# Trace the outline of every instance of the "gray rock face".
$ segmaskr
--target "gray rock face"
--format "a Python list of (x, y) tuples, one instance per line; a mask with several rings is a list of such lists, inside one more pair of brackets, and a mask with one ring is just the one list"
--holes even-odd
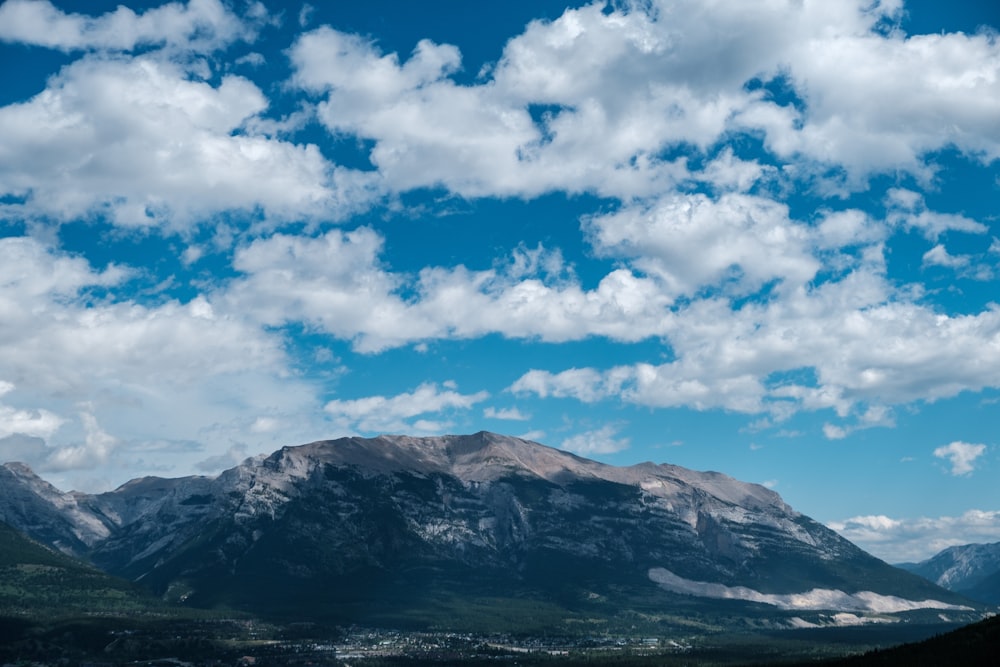
[(23, 463), (7, 463), (0, 466), (0, 520), (41, 542), (67, 554), (79, 557), (85, 555), (92, 546), (111, 535), (112, 528), (94, 505), (92, 495), (62, 492), (40, 478)]
[[(359, 609), (448, 596), (538, 596), (548, 599), (632, 599), (664, 594), (651, 573), (665, 571), (686, 581), (720, 584), (707, 590), (753, 589), (759, 599), (820, 589), (898, 596), (912, 600), (947, 599), (948, 593), (925, 581), (884, 564), (785, 504), (775, 492), (719, 474), (650, 463), (627, 467), (610, 466), (524, 440), (487, 433), (466, 436), (349, 438), (284, 448), (267, 457), (253, 458), (215, 478), (140, 479), (96, 497), (62, 494), (24, 471), (0, 488), (0, 516), (37, 539), (69, 546), (107, 571), (144, 582), (158, 593), (198, 604), (234, 604), (257, 608)], [(34, 503), (44, 521), (16, 509)]]

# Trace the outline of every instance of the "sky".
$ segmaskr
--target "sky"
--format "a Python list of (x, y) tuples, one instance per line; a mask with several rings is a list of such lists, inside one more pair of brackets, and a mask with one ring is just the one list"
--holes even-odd
[(158, 2), (7, 0), (0, 5), (0, 460), (23, 461), (62, 490), (104, 491), (138, 476), (210, 475), (281, 446), (351, 435), (497, 432), (526, 438), (620, 466), (649, 461), (716, 471), (773, 488), (792, 506), (890, 562), (918, 561), (951, 544), (1000, 541), (1000, 290), (1000, 6), (991, 1), (871, 0), (642, 0), (587, 4), (545, 0), (474, 3), (463, 0), (286, 3), (233, 0)]

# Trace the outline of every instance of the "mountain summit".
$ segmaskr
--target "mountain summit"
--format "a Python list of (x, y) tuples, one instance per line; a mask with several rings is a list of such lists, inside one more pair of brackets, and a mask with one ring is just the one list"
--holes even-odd
[(161, 595), (197, 606), (234, 605), (265, 614), (306, 615), (348, 621), (431, 623), (444, 616), (448, 623), (473, 622), (473, 609), (515, 608), (532, 607), (539, 618), (579, 618), (635, 612), (669, 614), (686, 607), (740, 609), (739, 614), (803, 615), (904, 613), (924, 609), (972, 612), (962, 598), (873, 558), (825, 527), (792, 509), (773, 491), (719, 474), (650, 463), (626, 467), (607, 465), (526, 440), (483, 432), (465, 436), (348, 438), (283, 448), (266, 457), (252, 458), (214, 478), (140, 478), (102, 495), (61, 494), (21, 467), (7, 465), (0, 495), (0, 517), (31, 535), (86, 558), (107, 571), (139, 581)]

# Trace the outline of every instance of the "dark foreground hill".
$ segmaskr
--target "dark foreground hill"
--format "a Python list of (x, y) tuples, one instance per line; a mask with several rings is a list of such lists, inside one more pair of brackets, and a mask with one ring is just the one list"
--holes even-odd
[(923, 641), (871, 652), (862, 655), (820, 664), (824, 667), (950, 667), (954, 666), (971, 667), (994, 667), (1000, 663), (1000, 617), (993, 617)]
[(281, 449), (270, 456), (251, 459), (215, 478), (138, 479), (104, 495), (62, 494), (19, 464), (0, 468), (0, 516), (39, 539), (89, 559), (109, 573), (137, 581), (165, 599), (201, 608), (237, 608), (278, 620), (314, 620), (391, 627), (586, 634), (607, 632), (708, 633), (731, 629), (831, 626), (893, 621), (934, 622), (944, 613), (952, 622), (980, 618), (976, 605), (919, 577), (885, 564), (784, 503), (773, 491), (719, 474), (663, 465), (610, 466), (524, 440), (487, 433), (466, 436), (349, 438)]
[(162, 604), (131, 582), (107, 574), (88, 564), (54, 551), (28, 539), (5, 523), (0, 522), (0, 616), (37, 617), (108, 614), (124, 615), (147, 612), (152, 608), (161, 608)]

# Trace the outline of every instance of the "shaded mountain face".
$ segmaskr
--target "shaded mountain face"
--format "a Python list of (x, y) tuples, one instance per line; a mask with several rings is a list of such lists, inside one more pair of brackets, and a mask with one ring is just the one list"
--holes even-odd
[[(235, 605), (262, 613), (319, 615), (346, 620), (425, 619), (436, 613), (458, 616), (485, 599), (556, 605), (560, 613), (619, 613), (622, 609), (665, 610), (693, 604), (732, 604), (784, 613), (830, 610), (857, 613), (903, 612), (923, 608), (971, 611), (960, 597), (881, 562), (785, 504), (775, 492), (718, 474), (648, 463), (629, 467), (609, 466), (528, 441), (487, 433), (466, 436), (349, 438), (281, 449), (268, 457), (249, 460), (215, 478), (137, 479), (110, 493), (59, 499), (37, 494), (53, 521), (15, 524), (33, 535), (53, 535), (83, 553), (104, 570), (139, 581), (161, 595), (200, 606)], [(23, 471), (21, 488), (0, 492), (0, 516), (15, 516), (8, 498), (22, 499), (41, 486)]]
[(991, 604), (1000, 605), (1000, 542), (989, 544), (973, 544), (951, 547), (920, 563), (903, 563), (900, 567), (923, 577), (945, 588), (962, 594), (970, 598)]

